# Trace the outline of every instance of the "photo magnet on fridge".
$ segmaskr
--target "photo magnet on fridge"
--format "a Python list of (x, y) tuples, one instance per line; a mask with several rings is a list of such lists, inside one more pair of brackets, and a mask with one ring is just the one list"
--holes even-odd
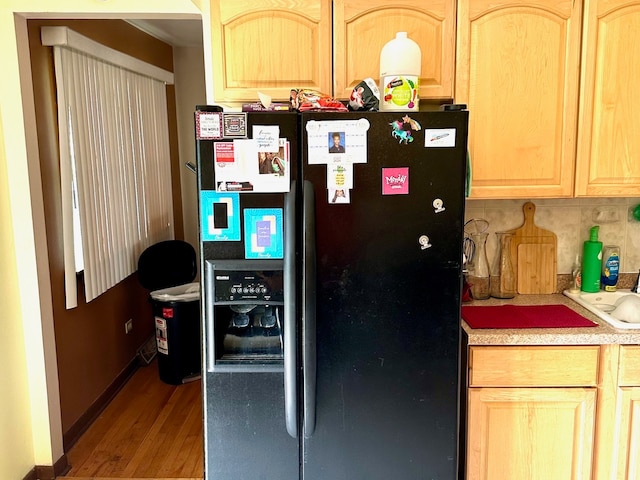
[(279, 208), (258, 208), (254, 209), (244, 209), (245, 251), (245, 258), (250, 259), (282, 259), (284, 254), (283, 241), (283, 210)]
[(351, 203), (350, 198), (350, 189), (343, 188), (333, 189), (327, 189), (328, 195), (328, 200), (329, 204), (347, 204)]
[(239, 194), (235, 192), (230, 192), (224, 193), (212, 191), (200, 191), (201, 218), (201, 233), (202, 241), (238, 241), (241, 239), (239, 198)]

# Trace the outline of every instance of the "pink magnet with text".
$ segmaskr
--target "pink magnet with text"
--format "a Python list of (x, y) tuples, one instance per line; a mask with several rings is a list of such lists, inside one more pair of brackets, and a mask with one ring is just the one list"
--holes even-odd
[(382, 168), (382, 195), (390, 195), (409, 194), (409, 167), (397, 167), (395, 168)]

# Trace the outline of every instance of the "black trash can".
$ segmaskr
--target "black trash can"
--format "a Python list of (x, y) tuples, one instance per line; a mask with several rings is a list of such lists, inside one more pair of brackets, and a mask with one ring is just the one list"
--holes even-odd
[(162, 381), (169, 384), (178, 385), (201, 377), (201, 342), (200, 289), (198, 283), (191, 283), (196, 275), (196, 258), (194, 248), (186, 242), (178, 240), (169, 240), (152, 245), (143, 252), (138, 261), (138, 272), (139, 280), (143, 287), (150, 290), (150, 300), (154, 319), (159, 375)]

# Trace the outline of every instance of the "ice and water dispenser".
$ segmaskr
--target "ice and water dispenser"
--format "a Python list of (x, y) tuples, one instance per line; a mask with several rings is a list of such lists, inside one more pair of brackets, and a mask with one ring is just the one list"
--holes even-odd
[(207, 340), (207, 367), (210, 371), (223, 370), (262, 370), (266, 367), (282, 368), (283, 360), (284, 287), (283, 274), (283, 262), (276, 260), (206, 260), (205, 287), (208, 293), (206, 311), (209, 336)]

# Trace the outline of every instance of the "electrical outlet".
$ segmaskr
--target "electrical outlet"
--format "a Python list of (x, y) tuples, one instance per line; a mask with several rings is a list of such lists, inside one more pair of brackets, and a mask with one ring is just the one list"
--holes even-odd
[(125, 334), (129, 334), (132, 331), (133, 327), (133, 321), (134, 320), (130, 319), (126, 322), (125, 323)]
[(606, 207), (597, 207), (593, 210), (592, 217), (592, 221), (598, 224), (615, 223), (620, 222), (620, 216), (617, 207)]

